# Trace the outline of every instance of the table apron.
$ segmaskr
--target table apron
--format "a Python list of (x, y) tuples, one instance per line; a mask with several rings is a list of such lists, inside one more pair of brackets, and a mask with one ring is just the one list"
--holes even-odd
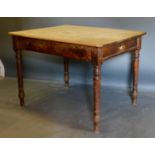
[(13, 36), (13, 46), (15, 51), (18, 50), (25, 50), (54, 55), (61, 56), (66, 58), (70, 58), (75, 59), (93, 62), (96, 61), (100, 61), (100, 63), (103, 63), (105, 60), (110, 58), (127, 52), (136, 50), (137, 46), (137, 37), (133, 38), (120, 42), (115, 43), (105, 46), (98, 48), (99, 47), (94, 47), (82, 45), (73, 44), (69, 43), (58, 42), (54, 41), (44, 40), (31, 38), (27, 38), (23, 37)]
[[(66, 58), (70, 58), (82, 60), (89, 61), (93, 60), (92, 59), (92, 51), (94, 51), (94, 48), (92, 47), (80, 45), (71, 44), (67, 43), (58, 42), (45, 40), (35, 39), (26, 38), (18, 37), (13, 37), (13, 42), (14, 50), (28, 50), (36, 52), (49, 54), (53, 55), (62, 56)], [(95, 49), (96, 51), (96, 48)]]

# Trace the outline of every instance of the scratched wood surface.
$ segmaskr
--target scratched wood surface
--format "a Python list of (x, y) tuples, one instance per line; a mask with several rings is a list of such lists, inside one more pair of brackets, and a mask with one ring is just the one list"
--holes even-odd
[(68, 43), (84, 45), (96, 47), (102, 47), (105, 45), (110, 44), (116, 42), (120, 42), (125, 40), (131, 38), (143, 35), (146, 33), (142, 31), (120, 30), (122, 29), (101, 28), (84, 26), (65, 25), (61, 25), (61, 26), (50, 27), (34, 29), (21, 31), (11, 32), (8, 34), (12, 35), (24, 37), (39, 39), (55, 41)]

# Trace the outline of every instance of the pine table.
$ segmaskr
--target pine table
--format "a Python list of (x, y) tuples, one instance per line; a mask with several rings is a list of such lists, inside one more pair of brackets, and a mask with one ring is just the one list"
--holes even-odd
[(133, 105), (137, 105), (136, 104), (138, 84), (139, 59), (139, 55), (141, 47), (142, 40), (142, 36), (147, 33), (140, 31), (134, 31), (117, 29), (105, 28), (101, 28), (84, 26), (64, 25), (59, 26), (51, 27), (35, 29), (19, 31), (8, 33), (12, 36), (13, 44), (13, 48), (16, 54), (16, 61), (19, 93), (20, 105), (24, 107), (24, 96), (23, 75), (22, 50), (32, 51), (64, 57), (64, 80), (65, 86), (69, 86), (69, 59), (76, 59), (86, 61), (92, 63), (93, 73), (93, 99), (94, 107), (93, 112), (94, 130), (96, 133), (100, 131), (100, 100), (101, 78), (101, 67), (104, 61), (118, 55), (130, 52), (134, 55), (133, 60), (133, 78), (132, 101)]

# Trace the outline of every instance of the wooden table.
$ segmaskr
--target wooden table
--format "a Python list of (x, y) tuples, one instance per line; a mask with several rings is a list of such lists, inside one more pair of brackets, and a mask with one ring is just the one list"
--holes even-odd
[(22, 50), (37, 51), (35, 52), (50, 54), (64, 57), (64, 78), (65, 86), (68, 86), (69, 82), (69, 70), (68, 72), (69, 58), (74, 59), (83, 60), (91, 63), (93, 68), (93, 95), (94, 108), (93, 112), (94, 116), (94, 131), (98, 133), (100, 129), (99, 125), (100, 119), (100, 96), (101, 74), (101, 66), (104, 61), (112, 57), (128, 52), (132, 52), (134, 56), (133, 59), (133, 79), (132, 102), (134, 106), (136, 104), (137, 94), (138, 81), (139, 59), (139, 54), (141, 47), (141, 43), (142, 37), (146, 32), (124, 30), (105, 28), (100, 28), (83, 26), (63, 25), (61, 26), (52, 27), (37, 29), (28, 30), (13, 32), (8, 33), (12, 35), (13, 43), (13, 48), (16, 54), (16, 58), (18, 81), (19, 93), (20, 105), (23, 106), (24, 104), (24, 91), (23, 80), (22, 57)]

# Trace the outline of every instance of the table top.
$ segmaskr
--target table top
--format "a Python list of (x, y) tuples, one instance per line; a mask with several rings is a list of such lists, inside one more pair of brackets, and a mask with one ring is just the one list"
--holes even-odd
[(62, 25), (60, 26), (50, 27), (27, 30), (11, 32), (8, 34), (15, 36), (25, 37), (30, 38), (47, 40), (60, 42), (76, 44), (84, 45), (89, 46), (98, 47), (102, 47), (108, 44), (114, 43), (116, 42), (120, 42), (134, 37), (141, 36), (145, 34), (145, 32), (141, 31), (135, 31), (118, 29), (106, 28), (101, 28), (86, 26), (63, 25)]

